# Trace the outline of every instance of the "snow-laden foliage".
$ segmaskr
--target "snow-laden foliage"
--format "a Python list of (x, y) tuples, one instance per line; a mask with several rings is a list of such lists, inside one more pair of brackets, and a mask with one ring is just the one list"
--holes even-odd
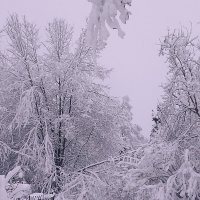
[(199, 198), (200, 196), (200, 174), (199, 174), (195, 172), (191, 163), (189, 159), (189, 152), (190, 151), (186, 150), (185, 155), (185, 160), (178, 171), (172, 176), (168, 179), (166, 186), (166, 198), (167, 200), (182, 199), (188, 199), (195, 200)]
[[(161, 156), (154, 147), (154, 152), (150, 151), (149, 144), (143, 146), (143, 150), (138, 148), (137, 153), (142, 150), (143, 154), (138, 163), (133, 168), (128, 170), (123, 176), (125, 186), (123, 187), (124, 193), (131, 193), (133, 199), (142, 200), (160, 200), (189, 199), (193, 199), (195, 200), (199, 198), (199, 194), (200, 174), (195, 171), (195, 167), (193, 153), (194, 153), (192, 148), (190, 153), (189, 150), (186, 150), (184, 155), (181, 156), (182, 164), (177, 170), (172, 173), (170, 169), (165, 169), (162, 165), (166, 166), (170, 162), (170, 158), (166, 159), (166, 149), (162, 149), (163, 152)], [(150, 157), (152, 153), (154, 157)], [(159, 161), (163, 163), (156, 162)], [(167, 149), (170, 150), (170, 147)], [(175, 150), (171, 150), (172, 152)], [(157, 161), (154, 161), (156, 159)]]
[(26, 197), (31, 193), (30, 185), (29, 184), (21, 183), (23, 179), (23, 172), (20, 166), (16, 166), (15, 168), (10, 171), (9, 171), (7, 175), (1, 175), (0, 178), (0, 195), (1, 193), (0, 199), (3, 200), (14, 200), (19, 198)]
[(69, 183), (66, 183), (63, 189), (63, 192), (62, 192), (58, 195), (56, 199), (59, 200), (65, 200), (66, 198), (70, 200), (75, 200), (94, 199), (99, 199), (99, 196), (101, 196), (101, 187), (105, 185), (105, 183), (99, 179), (98, 175), (97, 175), (94, 173), (89, 171), (85, 171), (85, 173), (76, 174)]
[(78, 171), (78, 173), (70, 174), (65, 178), (66, 182), (62, 192), (57, 196), (57, 200), (70, 199), (90, 199), (101, 200), (105, 199), (114, 200), (125, 200), (128, 198), (135, 199), (135, 193), (130, 190), (129, 191), (124, 189), (126, 185), (127, 181), (125, 176), (129, 170), (136, 167), (137, 163), (141, 156), (137, 150), (133, 150), (116, 157), (99, 162), (88, 166)]
[[(92, 9), (88, 20), (87, 35), (87, 39), (90, 46), (96, 47), (98, 42), (99, 42), (102, 48), (106, 45), (106, 41), (110, 35), (107, 27), (111, 28), (112, 29), (117, 29), (118, 33), (119, 36), (123, 38), (125, 34), (122, 29), (121, 30), (120, 24), (118, 19), (119, 18), (122, 23), (125, 24), (129, 18), (130, 13), (131, 12), (126, 9), (126, 5), (132, 6), (131, 5), (132, 0), (87, 0), (92, 3)], [(118, 17), (118, 13), (119, 13), (119, 17)]]
[(141, 187), (139, 191), (137, 192), (136, 196), (136, 200), (166, 200), (165, 197), (165, 188), (163, 184), (156, 184), (158, 185), (153, 185)]
[[(107, 77), (110, 71), (105, 69), (99, 65), (96, 59), (101, 52), (98, 48), (93, 49), (87, 45), (86, 38), (86, 31), (82, 32), (75, 48), (71, 48), (71, 41), (73, 32), (71, 27), (63, 20), (55, 20), (49, 24), (46, 29), (47, 37), (45, 42), (41, 42), (38, 37), (38, 29), (24, 18), (21, 21), (16, 15), (12, 15), (7, 20), (5, 31), (9, 44), (2, 54), (0, 65), (2, 72), (0, 76), (0, 107), (2, 111), (0, 114), (1, 121), (0, 144), (0, 151), (2, 162), (1, 170), (5, 173), (16, 163), (25, 169), (25, 177), (28, 183), (32, 184), (33, 192), (40, 192), (49, 193), (53, 191), (57, 193), (61, 191), (66, 183), (66, 177), (72, 173), (79, 173), (80, 169), (93, 164), (117, 155), (131, 148), (134, 144), (133, 137), (140, 140), (139, 135), (135, 135), (137, 132), (132, 123), (131, 107), (127, 96), (121, 101), (110, 96), (107, 87), (103, 85), (102, 81)], [(82, 187), (86, 187), (86, 182), (94, 180), (94, 178), (84, 174), (81, 174)]]

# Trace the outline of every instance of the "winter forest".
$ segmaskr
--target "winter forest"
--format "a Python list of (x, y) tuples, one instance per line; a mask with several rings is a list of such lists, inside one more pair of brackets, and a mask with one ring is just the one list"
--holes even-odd
[[(193, 28), (183, 26), (171, 29), (158, 39), (159, 52), (157, 56), (163, 58), (163, 63), (167, 68), (166, 80), (161, 84), (163, 94), (152, 115), (152, 127), (148, 137), (142, 131), (140, 124), (135, 123), (134, 115), (129, 97), (125, 93), (123, 98), (113, 96), (105, 80), (112, 79), (112, 71), (109, 67), (101, 65), (100, 58), (103, 53), (113, 43), (109, 40), (116, 32), (119, 38), (125, 38), (127, 33), (122, 27), (126, 27), (130, 20), (136, 14), (130, 12), (130, 8), (134, 7), (134, 0), (88, 0), (83, 3), (92, 5), (84, 26), (77, 40), (74, 42), (74, 28), (67, 19), (56, 18), (47, 24), (41, 37), (41, 29), (21, 13), (9, 13), (4, 24), (0, 24), (0, 189), (0, 200), (31, 200), (35, 199), (58, 200), (200, 200), (200, 55), (200, 44), (198, 36), (193, 33)], [(120, 53), (124, 54), (126, 50), (121, 48)]]

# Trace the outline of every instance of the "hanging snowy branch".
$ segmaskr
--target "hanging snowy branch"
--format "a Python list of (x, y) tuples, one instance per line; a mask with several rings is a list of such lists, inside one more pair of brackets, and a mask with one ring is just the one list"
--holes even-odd
[(185, 160), (181, 167), (177, 172), (177, 173), (170, 177), (167, 182), (166, 193), (166, 198), (167, 200), (182, 199), (188, 199), (195, 200), (199, 198), (200, 192), (200, 174), (199, 174), (195, 172), (191, 163), (189, 159), (189, 150), (186, 150), (185, 153)]
[(30, 118), (33, 113), (33, 109), (34, 95), (34, 87), (31, 87), (31, 88), (23, 92), (20, 98), (20, 102), (18, 107), (17, 110), (15, 118), (13, 120), (12, 125), (15, 127), (14, 125), (16, 124), (18, 128), (22, 126), (25, 127), (27, 125)]
[(87, 38), (88, 42), (92, 47), (96, 47), (97, 46), (97, 42), (99, 42), (102, 48), (106, 45), (106, 41), (110, 35), (107, 26), (112, 29), (117, 29), (118, 31), (118, 35), (122, 38), (123, 38), (125, 34), (121, 28), (119, 22), (117, 18), (118, 12), (120, 13), (119, 18), (122, 23), (125, 24), (129, 18), (130, 12), (126, 9), (126, 5), (132, 6), (131, 5), (132, 0), (87, 0), (92, 3), (92, 9), (89, 17), (87, 31)]

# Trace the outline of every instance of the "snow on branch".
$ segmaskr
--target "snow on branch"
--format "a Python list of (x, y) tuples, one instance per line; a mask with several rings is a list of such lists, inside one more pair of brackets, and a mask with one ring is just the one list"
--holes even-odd
[(122, 23), (125, 24), (129, 18), (131, 12), (126, 9), (126, 5), (127, 5), (131, 6), (132, 0), (87, 0), (92, 3), (92, 7), (88, 22), (87, 33), (87, 38), (88, 42), (92, 47), (96, 47), (97, 43), (97, 41), (99, 41), (102, 48), (106, 45), (106, 41), (110, 35), (107, 26), (112, 29), (117, 29), (118, 33), (118, 35), (122, 38), (123, 38), (125, 34), (121, 28), (120, 25), (119, 21), (117, 18), (118, 12), (120, 13), (119, 18)]
[(50, 137), (48, 133), (47, 126), (46, 128), (46, 132), (44, 140), (45, 156), (45, 169), (46, 173), (51, 173), (52, 171), (53, 161), (54, 155), (52, 142)]
[(12, 125), (18, 124), (17, 125), (17, 127), (21, 127), (23, 124), (24, 128), (27, 124), (30, 118), (33, 113), (33, 102), (35, 101), (34, 94), (35, 87), (31, 87), (31, 88), (23, 92), (20, 98), (20, 102), (18, 107), (17, 110), (15, 118), (13, 120)]
[(93, 199), (97, 199), (101, 191), (100, 188), (106, 185), (105, 184), (101, 179), (100, 179), (96, 173), (89, 171), (82, 173), (76, 174), (72, 177), (67, 179), (71, 179), (70, 182), (66, 183), (62, 192), (57, 196), (56, 200), (62, 200), (66, 199), (66, 196), (69, 199), (71, 199), (75, 197), (76, 200), (80, 200), (91, 197)]
[(22, 151), (15, 150), (13, 149), (4, 142), (2, 141), (0, 141), (0, 161), (5, 160), (10, 153), (11, 152), (12, 152), (19, 155), (24, 156), (28, 158), (33, 159), (33, 157), (27, 154), (26, 154)]
[(20, 166), (16, 166), (13, 170), (9, 171), (7, 175), (6, 176), (6, 180), (7, 182), (21, 170), (21, 167)]
[(196, 173), (194, 170), (189, 158), (189, 150), (186, 150), (185, 153), (185, 161), (177, 172), (177, 173), (170, 177), (167, 182), (166, 192), (166, 196), (167, 200), (180, 199), (189, 199), (194, 200), (198, 198), (200, 194), (200, 174)]

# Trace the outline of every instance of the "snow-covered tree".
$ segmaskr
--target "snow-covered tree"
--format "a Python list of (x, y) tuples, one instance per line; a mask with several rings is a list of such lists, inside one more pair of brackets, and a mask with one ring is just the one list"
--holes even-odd
[[(130, 139), (132, 132), (132, 117), (129, 104), (126, 99), (121, 102), (117, 99), (110, 96), (107, 91), (107, 87), (100, 82), (106, 78), (110, 70), (106, 70), (98, 64), (96, 59), (101, 51), (97, 48), (93, 49), (87, 45), (86, 38), (86, 31), (83, 31), (74, 50), (71, 47), (71, 42), (73, 30), (64, 20), (55, 20), (48, 25), (47, 29), (47, 38), (45, 42), (41, 42), (38, 37), (38, 30), (35, 25), (28, 22), (25, 18), (21, 21), (16, 15), (12, 15), (7, 20), (5, 30), (7, 34), (9, 43), (8, 49), (2, 53), (0, 65), (1, 69), (0, 105), (1, 111), (0, 115), (1, 119), (0, 150), (2, 161), (9, 170), (14, 161), (26, 169), (25, 175), (32, 184), (35, 191), (51, 192), (53, 190), (56, 192), (60, 191), (64, 185), (66, 174), (76, 172), (86, 166), (113, 156), (117, 155), (126, 148), (130, 148)], [(7, 159), (9, 156), (14, 158), (11, 162)], [(126, 130), (126, 135), (123, 134), (123, 130)]]
[[(192, 37), (192, 32), (180, 30), (168, 34), (161, 43), (161, 49), (160, 54), (165, 56), (169, 65), (168, 78), (167, 83), (163, 85), (164, 91), (162, 102), (158, 104), (157, 111), (152, 118), (155, 123), (153, 127), (150, 141), (137, 150), (137, 154), (140, 155), (137, 163), (123, 174), (124, 185), (123, 190), (133, 198), (142, 200), (147, 199), (161, 199), (165, 200), (176, 199), (199, 199), (199, 181), (198, 179), (200, 170), (199, 153), (199, 106), (200, 100), (199, 89), (199, 71), (200, 67), (199, 60), (199, 43), (196, 37)], [(189, 149), (189, 161), (187, 156), (184, 158), (186, 149)]]

